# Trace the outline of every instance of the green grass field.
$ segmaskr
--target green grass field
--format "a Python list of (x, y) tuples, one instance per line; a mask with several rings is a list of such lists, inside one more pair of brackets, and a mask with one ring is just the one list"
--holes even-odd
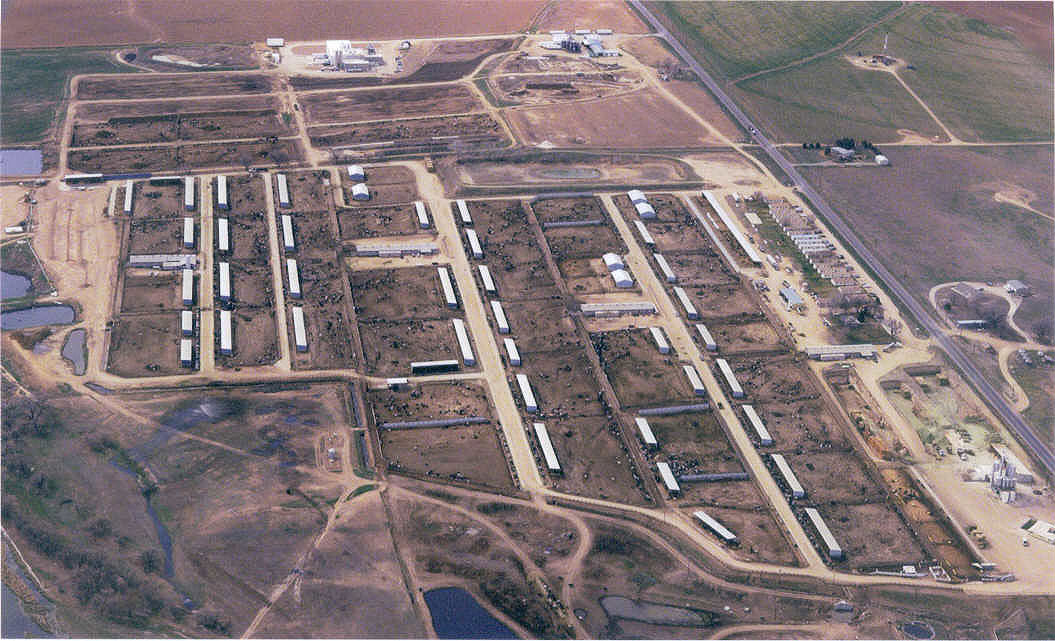
[(781, 141), (831, 143), (837, 138), (846, 136), (880, 143), (901, 140), (899, 129), (911, 130), (928, 137), (941, 133), (941, 129), (926, 112), (890, 74), (855, 67), (840, 55), (826, 56), (800, 66), (750, 79), (736, 85), (731, 90), (735, 98), (757, 118), (764, 129)]
[(1053, 371), (1050, 366), (1040, 365), (1029, 367), (1022, 364), (1015, 356), (1011, 356), (1011, 370), (1012, 374), (1022, 388), (1029, 400), (1029, 405), (1022, 416), (1048, 438), (1055, 438), (1055, 390), (1055, 382), (1053, 382)]
[(1053, 136), (1053, 85), (1051, 61), (1042, 61), (1028, 52), (1013, 34), (932, 6), (917, 5), (874, 32), (867, 33), (852, 49), (881, 50), (884, 34), (889, 31), (889, 53), (913, 65), (916, 69), (905, 69), (900, 75), (956, 136), (969, 141), (1020, 141), (1051, 140)]
[(664, 2), (660, 9), (679, 31), (691, 37), (686, 44), (700, 60), (729, 79), (786, 64), (831, 48), (848, 39), (861, 29), (878, 20), (898, 7), (896, 2)]
[(87, 73), (135, 72), (133, 68), (120, 64), (113, 59), (109, 51), (91, 48), (4, 50), (0, 55), (0, 84), (2, 91), (0, 98), (0, 141), (4, 144), (17, 144), (38, 142), (45, 138), (56, 116), (57, 110), (67, 96), (69, 80), (72, 76)]

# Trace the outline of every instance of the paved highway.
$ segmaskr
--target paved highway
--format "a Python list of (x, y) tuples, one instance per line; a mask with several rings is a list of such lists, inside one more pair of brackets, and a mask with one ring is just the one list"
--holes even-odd
[(1022, 419), (947, 334), (939, 323), (919, 301), (911, 294), (861, 241), (850, 227), (830, 206), (826, 201), (801, 175), (786, 157), (760, 132), (746, 115), (684, 47), (640, 0), (629, 1), (651, 25), (658, 35), (665, 39), (745, 130), (749, 131), (760, 146), (785, 173), (797, 188), (810, 200), (817, 211), (885, 285), (891, 293), (918, 321), (928, 331), (985, 401), (1046, 469), (1048, 476), (1055, 475), (1055, 458), (1050, 444)]

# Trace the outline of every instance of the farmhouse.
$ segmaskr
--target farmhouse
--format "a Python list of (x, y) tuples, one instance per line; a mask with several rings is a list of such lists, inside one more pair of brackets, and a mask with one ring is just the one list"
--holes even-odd
[[(950, 288), (950, 297), (956, 300), (961, 304), (970, 304), (978, 297), (979, 293), (976, 288), (964, 283), (959, 283)], [(1009, 293), (1012, 290), (1008, 289)]]
[(831, 155), (833, 155), (837, 161), (844, 162), (853, 161), (855, 154), (854, 150), (836, 146), (834, 146), (829, 149)]

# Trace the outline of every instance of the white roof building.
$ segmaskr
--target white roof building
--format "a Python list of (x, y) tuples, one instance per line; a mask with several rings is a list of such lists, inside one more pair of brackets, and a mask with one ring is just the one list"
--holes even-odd
[(423, 201), (417, 200), (414, 204), (419, 226), (422, 229), (429, 229), (430, 223), (426, 207)]
[(510, 333), (510, 327), (500, 301), (491, 301), (491, 306), (494, 315), (499, 334), (506, 334)]
[(635, 417), (635, 422), (638, 428), (641, 438), (645, 445), (651, 448), (655, 448), (658, 447), (658, 442), (646, 418), (642, 417)]
[(510, 338), (504, 338), (503, 343), (511, 366), (522, 366), (522, 360), (514, 339)]
[(627, 194), (632, 203), (636, 204), (643, 202), (647, 202), (647, 198), (644, 193), (644, 192), (638, 189), (632, 189), (627, 192)]
[(217, 185), (216, 189), (217, 205), (219, 209), (224, 210), (230, 209), (228, 198), (228, 184), (226, 175), (219, 175), (217, 178)]
[(453, 285), (448, 268), (442, 266), (437, 268), (442, 290), (447, 307), (452, 309), (458, 307), (458, 300)]
[(354, 181), (363, 182), (366, 180), (366, 175), (363, 167), (359, 165), (348, 165), (347, 170), (349, 179)]
[(295, 250), (295, 242), (292, 216), (284, 213), (281, 217), (283, 239), (283, 243), (285, 251), (291, 251)]
[(232, 297), (231, 288), (230, 263), (226, 262), (218, 262), (219, 278), (219, 297), (221, 301), (226, 302), (230, 301)]
[(649, 327), (649, 329), (653, 339), (656, 344), (658, 349), (661, 354), (669, 354), (671, 350), (670, 346), (663, 332), (662, 328), (655, 326)]
[(288, 282), (289, 286), (289, 292), (291, 297), (297, 299), (301, 298), (302, 296), (299, 277), (299, 271), (297, 263), (295, 259), (287, 259), (286, 261)]
[(682, 306), (688, 319), (693, 320), (699, 320), (699, 314), (687, 293), (682, 287), (676, 286), (673, 289), (675, 295), (678, 299)]
[(645, 219), (656, 219), (656, 212), (650, 204), (646, 202), (640, 202), (635, 204), (635, 208), (640, 218)]
[(525, 407), (526, 413), (533, 414), (538, 412), (538, 406), (529, 381), (527, 375), (523, 374), (517, 374), (516, 379)]
[(278, 37), (268, 37), (265, 42), (267, 47), (283, 47), (285, 44), (284, 38)]
[(638, 232), (646, 246), (654, 247), (655, 243), (654, 239), (641, 220), (635, 220), (633, 222), (638, 231)]
[(714, 360), (719, 368), (731, 390), (733, 398), (743, 398), (745, 394), (742, 388), (738, 382), (732, 369), (725, 359), (719, 358)]
[(474, 259), (481, 259), (485, 256), (477, 233), (474, 229), (466, 229), (465, 233), (470, 246), (471, 253)]
[(706, 349), (712, 352), (717, 351), (717, 345), (708, 329), (704, 324), (700, 323), (695, 325), (696, 330), (700, 335)]
[(195, 209), (195, 180), (193, 176), (186, 176), (184, 179), (184, 201), (185, 209), (189, 211)]
[(552, 472), (559, 473), (561, 468), (548, 434), (545, 424), (537, 422), (533, 424), (533, 429), (539, 442), (548, 469)]
[(738, 540), (735, 534), (734, 534), (718, 521), (702, 510), (698, 510), (693, 513), (695, 517), (701, 521), (705, 527), (713, 532), (726, 543), (731, 544), (737, 544)]
[(671, 496), (676, 496), (680, 494), (680, 486), (677, 480), (673, 474), (668, 462), (657, 462), (657, 468), (664, 485)]
[(634, 285), (633, 277), (624, 269), (617, 269), (611, 272), (611, 275), (617, 288), (632, 288)]
[(228, 310), (220, 310), (220, 352), (224, 355), (229, 355), (233, 353), (233, 342), (232, 313)]
[(476, 363), (471, 344), (465, 325), (464, 320), (455, 318), (452, 321), (462, 355), (462, 359), (466, 367), (473, 367)]
[(690, 364), (683, 365), (683, 370), (696, 396), (705, 396), (706, 393), (704, 385), (697, 371), (694, 366)]
[(799, 482), (783, 455), (779, 454), (772, 454), (771, 457), (792, 494), (792, 498), (797, 499), (804, 498), (806, 494), (804, 489)]
[(666, 282), (671, 283), (677, 283), (677, 277), (671, 268), (669, 264), (663, 255), (655, 252), (653, 255), (657, 265), (658, 265), (665, 278)]
[(834, 537), (818, 511), (814, 508), (806, 508), (805, 513), (818, 532), (828, 550), (829, 557), (834, 560), (838, 560), (843, 558), (843, 550)]
[(496, 295), (497, 291), (495, 283), (488, 267), (482, 264), (478, 266), (480, 274), (486, 293), (490, 295)]
[(625, 269), (625, 266), (622, 257), (615, 253), (605, 253), (602, 258), (607, 268), (611, 272), (620, 269)]
[(370, 199), (369, 189), (365, 183), (360, 182), (352, 186), (352, 196), (353, 200), (362, 201), (366, 201)]
[(229, 220), (226, 218), (217, 218), (217, 228), (218, 232), (217, 239), (217, 245), (218, 251), (226, 253), (230, 251)]
[(287, 178), (285, 174), (280, 173), (276, 176), (279, 198), (279, 206), (285, 208), (289, 208), (291, 204), (289, 193)]
[(744, 405), (743, 408), (745, 415), (757, 434), (760, 446), (772, 446), (774, 442), (770, 434), (766, 428), (763, 422), (752, 405)]
[(302, 306), (292, 306), (292, 316), (294, 328), (295, 345), (298, 352), (308, 352), (308, 347), (306, 332), (305, 320)]
[(127, 180), (125, 184), (124, 201), (123, 211), (125, 215), (131, 215), (133, 206), (133, 200), (134, 184), (132, 180)]

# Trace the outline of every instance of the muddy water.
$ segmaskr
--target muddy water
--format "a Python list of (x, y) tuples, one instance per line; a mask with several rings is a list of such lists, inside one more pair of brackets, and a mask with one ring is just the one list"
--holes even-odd
[(692, 627), (707, 625), (712, 621), (702, 613), (684, 608), (637, 601), (623, 596), (611, 595), (600, 599), (601, 606), (610, 617), (628, 619), (658, 625), (671, 625)]
[(0, 329), (7, 330), (28, 328), (56, 324), (70, 324), (75, 318), (75, 313), (73, 308), (67, 305), (46, 305), (0, 313)]
[(73, 363), (75, 375), (79, 376), (84, 375), (86, 368), (86, 356), (85, 347), (86, 329), (74, 329), (68, 335), (61, 351), (61, 355), (66, 359)]
[(4, 271), (0, 271), (0, 297), (4, 300), (15, 298), (19, 298), (27, 295), (31, 287), (31, 280), (23, 275)]

